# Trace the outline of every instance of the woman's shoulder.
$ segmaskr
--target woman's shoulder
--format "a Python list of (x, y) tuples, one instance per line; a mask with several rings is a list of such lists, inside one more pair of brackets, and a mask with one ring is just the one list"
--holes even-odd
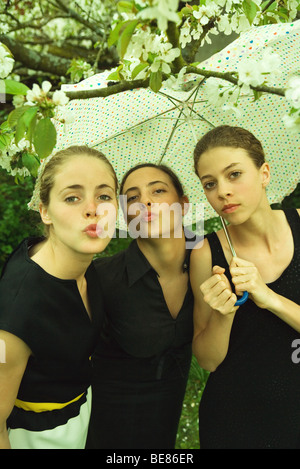
[(190, 262), (190, 270), (191, 276), (196, 275), (194, 274), (206, 277), (208, 272), (211, 272), (212, 266), (212, 255), (210, 245), (208, 240), (206, 236), (203, 241), (197, 244), (194, 248), (191, 253)]

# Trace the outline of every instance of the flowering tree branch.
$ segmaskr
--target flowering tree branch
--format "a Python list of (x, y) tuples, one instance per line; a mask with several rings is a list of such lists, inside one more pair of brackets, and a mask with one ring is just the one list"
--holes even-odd
[[(180, 88), (187, 74), (199, 75), (206, 79), (207, 101), (214, 106), (223, 106), (237, 113), (241, 96), (247, 95), (256, 100), (264, 93), (278, 95), (287, 99), (291, 110), (283, 119), (288, 130), (300, 131), (300, 77), (291, 77), (286, 89), (271, 86), (273, 74), (277, 74), (280, 67), (280, 57), (269, 48), (264, 49), (261, 61), (247, 58), (237, 63), (235, 71), (225, 72), (205, 69), (195, 62), (196, 53), (206, 42), (210, 43), (213, 35), (234, 33), (238, 35), (252, 27), (279, 22), (289, 22), (297, 18), (300, 9), (299, 0), (264, 1), (260, 0), (200, 0), (179, 10), (179, 0), (133, 0), (117, 2), (119, 17), (113, 22), (108, 38), (103, 31), (103, 15), (96, 10), (101, 5), (92, 1), (86, 11), (87, 0), (52, 0), (48, 2), (29, 0), (19, 0), (16, 9), (28, 2), (40, 13), (31, 19), (36, 32), (39, 26), (48, 27), (44, 17), (62, 21), (67, 20), (76, 26), (77, 38), (87, 39), (87, 30), (92, 42), (96, 39), (96, 50), (90, 64), (78, 59), (71, 62), (61, 53), (62, 57), (49, 56), (43, 48), (42, 44), (53, 50), (61, 48), (58, 33), (54, 40), (49, 30), (44, 29), (37, 41), (41, 46), (41, 50), (32, 50), (20, 43), (16, 35), (18, 31), (27, 31), (28, 21), (20, 21), (10, 8), (0, 9), (0, 21), (2, 14), (11, 21), (10, 34), (0, 29), (0, 101), (4, 93), (12, 95), (15, 108), (10, 114), (7, 121), (0, 126), (0, 165), (17, 178), (29, 174), (35, 177), (40, 159), (49, 156), (56, 144), (56, 131), (52, 121), (63, 115), (59, 121), (65, 123), (72, 119), (63, 108), (70, 99), (85, 99), (107, 96), (138, 88), (150, 88), (157, 93), (162, 86)], [(83, 91), (51, 91), (51, 83), (44, 81), (41, 86), (34, 84), (32, 90), (10, 77), (15, 61), (36, 70), (41, 69), (54, 75), (65, 75), (71, 72), (71, 81), (78, 81), (95, 73), (104, 47), (118, 53), (118, 65), (110, 71), (108, 87)], [(104, 18), (110, 22), (117, 1), (103, 0), (101, 13), (105, 13), (104, 3), (111, 13)], [(28, 39), (28, 44), (34, 44), (37, 36)], [(65, 50), (71, 44), (66, 34)], [(68, 35), (75, 34), (71, 26)]]

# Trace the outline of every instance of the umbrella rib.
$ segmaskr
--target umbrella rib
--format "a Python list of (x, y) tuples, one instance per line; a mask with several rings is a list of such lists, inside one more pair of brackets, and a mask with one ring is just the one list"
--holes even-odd
[(147, 122), (149, 122), (154, 119), (158, 119), (161, 116), (174, 110), (174, 109), (178, 107), (176, 105), (175, 107), (167, 110), (150, 118), (144, 120), (130, 127), (129, 127), (123, 131), (117, 133), (107, 138), (97, 142), (92, 146), (96, 146), (102, 143), (106, 142), (122, 135), (142, 125)]
[(161, 157), (159, 161), (159, 164), (161, 164), (164, 157), (171, 141), (177, 127), (178, 127), (178, 123), (180, 116), (183, 112), (183, 109), (181, 109), (180, 113), (173, 126), (173, 128), (170, 134), (167, 142)]

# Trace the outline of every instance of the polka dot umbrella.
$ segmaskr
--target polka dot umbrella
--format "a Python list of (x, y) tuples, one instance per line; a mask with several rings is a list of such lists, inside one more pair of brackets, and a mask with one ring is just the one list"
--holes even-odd
[[(67, 126), (67, 131), (62, 124), (57, 127), (58, 137), (56, 150), (75, 144), (86, 144), (102, 151), (110, 160), (115, 169), (119, 180), (130, 167), (142, 162), (160, 162), (171, 167), (177, 174), (184, 186), (191, 205), (190, 215), (194, 221), (199, 216), (197, 210), (200, 203), (204, 203), (204, 217), (209, 218), (217, 215), (207, 202), (200, 183), (194, 172), (193, 165), (193, 151), (197, 140), (214, 126), (225, 124), (241, 126), (250, 131), (262, 142), (272, 173), (272, 179), (268, 189), (268, 196), (270, 203), (277, 203), (294, 190), (300, 178), (300, 134), (290, 132), (284, 127), (282, 116), (288, 112), (288, 106), (285, 98), (274, 94), (264, 94), (255, 102), (252, 96), (244, 96), (240, 107), (240, 115), (209, 105), (207, 101), (207, 89), (209, 81), (195, 75), (189, 76), (184, 91), (174, 91), (163, 86), (158, 94), (149, 89), (137, 89), (123, 92), (104, 98), (76, 99), (69, 102), (68, 109), (75, 116), (75, 121)], [(299, 72), (300, 28), (300, 20), (294, 23), (270, 25), (252, 28), (224, 49), (199, 65), (202, 69), (226, 72), (235, 72), (241, 60), (248, 59), (260, 60), (267, 47), (280, 56), (282, 65), (280, 74), (268, 85), (285, 88), (290, 77)], [(110, 72), (104, 72), (74, 85), (63, 85), (64, 91), (94, 89), (107, 86), (107, 77)], [(36, 206), (37, 199), (34, 194), (30, 208)]]

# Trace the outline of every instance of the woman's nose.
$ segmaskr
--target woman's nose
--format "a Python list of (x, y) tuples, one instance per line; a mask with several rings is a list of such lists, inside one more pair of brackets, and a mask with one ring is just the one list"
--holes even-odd
[(151, 206), (151, 201), (149, 195), (145, 194), (143, 195), (141, 195), (139, 201), (140, 205), (144, 207)]
[(85, 215), (87, 218), (94, 217), (96, 216), (97, 212), (97, 203), (93, 200), (89, 200), (91, 201), (87, 201), (87, 203), (85, 207)]
[(218, 194), (219, 198), (223, 198), (221, 199), (227, 198), (232, 195), (232, 190), (230, 186), (227, 182), (219, 182), (218, 185)]

